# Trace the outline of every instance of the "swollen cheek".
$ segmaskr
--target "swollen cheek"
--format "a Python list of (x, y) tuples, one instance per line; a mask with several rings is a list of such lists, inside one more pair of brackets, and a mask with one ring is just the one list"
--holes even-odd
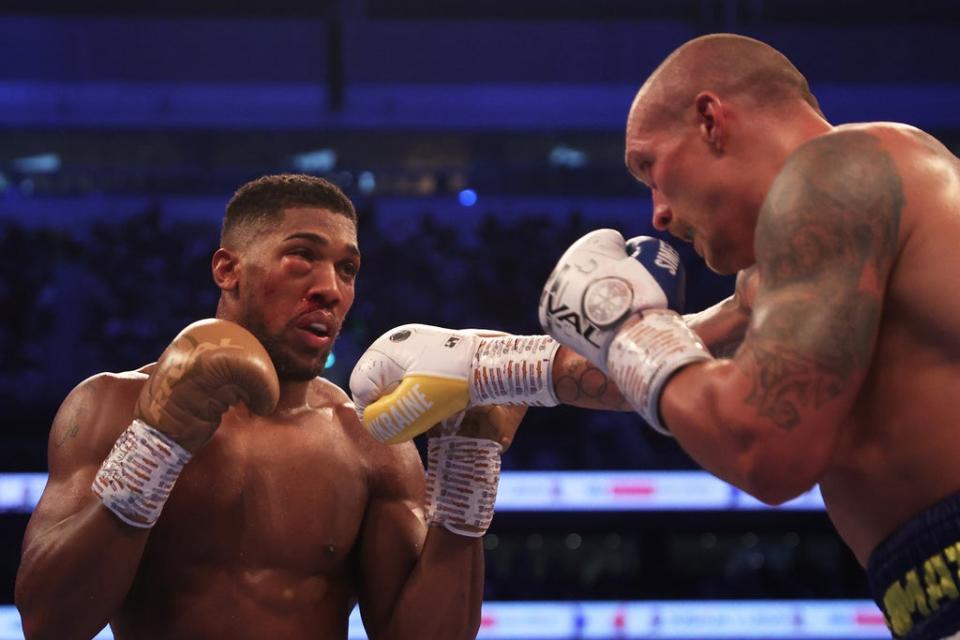
[(285, 271), (288, 277), (303, 277), (308, 276), (311, 272), (311, 267), (306, 264), (291, 263)]

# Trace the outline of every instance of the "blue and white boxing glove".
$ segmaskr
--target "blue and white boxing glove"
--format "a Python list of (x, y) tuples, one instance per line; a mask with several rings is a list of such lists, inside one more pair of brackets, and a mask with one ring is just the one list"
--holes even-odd
[(542, 327), (562, 344), (570, 347), (607, 371), (607, 356), (612, 341), (623, 322), (636, 311), (648, 309), (671, 309), (680, 312), (683, 305), (685, 275), (677, 252), (668, 244), (652, 237), (639, 236), (626, 241), (620, 233), (612, 229), (600, 229), (587, 234), (574, 243), (562, 256), (542, 292), (539, 309), (539, 318)]
[[(574, 243), (562, 256), (542, 292), (539, 308), (540, 323), (548, 334), (597, 364), (617, 385), (623, 395), (654, 429), (669, 434), (659, 415), (659, 398), (665, 384), (676, 371), (687, 364), (712, 358), (702, 342), (687, 326), (680, 313), (683, 304), (684, 272), (677, 252), (668, 244), (656, 238), (640, 236), (627, 241), (614, 229), (600, 229), (587, 234)], [(640, 320), (624, 329), (625, 322), (636, 315)]]

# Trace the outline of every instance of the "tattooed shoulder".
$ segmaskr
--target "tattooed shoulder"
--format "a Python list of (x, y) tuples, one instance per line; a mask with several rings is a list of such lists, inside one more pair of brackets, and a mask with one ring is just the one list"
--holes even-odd
[(67, 440), (75, 438), (79, 432), (79, 422), (73, 422), (68, 424), (66, 428), (62, 429), (56, 439), (55, 446), (58, 448), (62, 447), (67, 441)]
[[(773, 288), (812, 278), (858, 277), (865, 265), (881, 272), (888, 269), (895, 255), (904, 195), (896, 165), (874, 136), (857, 130), (818, 137), (795, 152), (773, 184), (759, 216), (755, 240), (761, 288)], [(824, 269), (824, 265), (838, 263), (845, 268), (836, 273)]]
[(801, 421), (805, 410), (815, 409), (848, 390), (853, 374), (869, 366), (882, 308), (882, 285), (896, 256), (901, 215), (904, 204), (903, 188), (895, 163), (876, 138), (866, 133), (854, 131), (827, 135), (810, 142), (796, 152), (775, 181), (760, 214), (755, 241), (760, 280), (756, 308), (739, 360), (752, 374), (754, 386), (745, 401), (781, 427), (793, 427)]

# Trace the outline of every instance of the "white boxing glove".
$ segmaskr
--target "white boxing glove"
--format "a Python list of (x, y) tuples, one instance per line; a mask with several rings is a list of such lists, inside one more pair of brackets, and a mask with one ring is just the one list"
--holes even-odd
[(351, 375), (350, 388), (360, 418), (374, 437), (382, 442), (395, 443), (408, 440), (472, 406), (500, 404), (520, 404), (534, 406), (554, 406), (559, 403), (553, 391), (552, 362), (559, 343), (547, 336), (512, 336), (493, 332), (463, 331), (418, 324), (410, 324), (394, 328), (377, 339), (360, 358)]
[[(615, 382), (623, 395), (651, 426), (664, 433), (668, 433), (659, 416), (659, 396), (666, 381), (682, 366), (711, 357), (700, 339), (687, 327), (679, 313), (683, 303), (684, 271), (677, 252), (665, 242), (655, 238), (640, 236), (627, 241), (614, 229), (600, 229), (587, 234), (574, 243), (562, 256), (544, 288), (539, 304), (539, 316), (542, 327), (562, 344), (570, 347), (596, 364)], [(624, 321), (639, 313), (642, 321), (621, 332)]]
[(541, 326), (562, 344), (570, 347), (596, 364), (606, 372), (606, 358), (610, 344), (623, 321), (634, 312), (643, 309), (668, 308), (679, 309), (682, 305), (684, 274), (677, 252), (666, 243), (651, 237), (632, 238), (629, 246), (620, 233), (612, 229), (601, 229), (589, 233), (578, 240), (563, 254), (545, 286), (540, 299), (539, 318)]

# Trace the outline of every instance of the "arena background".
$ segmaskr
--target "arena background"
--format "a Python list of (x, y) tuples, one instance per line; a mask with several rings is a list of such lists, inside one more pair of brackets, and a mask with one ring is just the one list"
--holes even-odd
[[(406, 321), (537, 333), (536, 304), (541, 286), (562, 249), (586, 230), (611, 225), (630, 235), (649, 233), (650, 195), (623, 170), (622, 127), (634, 91), (664, 55), (689, 37), (718, 30), (760, 37), (785, 52), (807, 76), (831, 121), (898, 120), (926, 128), (957, 150), (960, 137), (960, 6), (950, 1), (906, 3), (740, 0), (284, 1), (272, 3), (168, 1), (152, 8), (124, 2), (39, 2), (0, 2), (0, 430), (0, 638), (22, 638), (12, 598), (23, 529), (44, 482), (47, 429), (61, 399), (80, 380), (102, 370), (129, 370), (154, 359), (183, 325), (214, 312), (217, 295), (208, 266), (224, 204), (237, 185), (265, 173), (300, 171), (326, 176), (344, 188), (358, 204), (363, 263), (356, 304), (337, 346), (328, 377), (343, 385), (360, 351), (384, 330)], [(487, 587), (481, 638), (886, 637), (882, 616), (868, 601), (861, 569), (830, 528), (815, 490), (785, 508), (767, 509), (699, 471), (673, 442), (648, 430), (637, 416), (533, 408), (504, 463), (506, 470), (499, 512), (487, 540)], [(732, 281), (710, 274), (686, 251), (690, 311), (729, 295)]]

